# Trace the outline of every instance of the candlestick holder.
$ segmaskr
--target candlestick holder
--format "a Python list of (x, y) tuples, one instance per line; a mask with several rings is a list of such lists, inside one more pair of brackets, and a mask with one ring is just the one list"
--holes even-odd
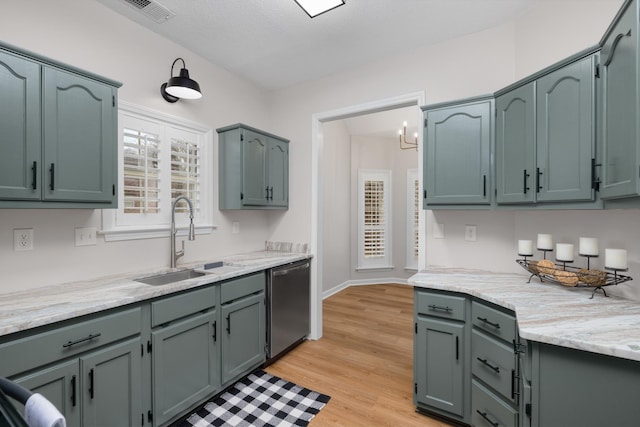
[(597, 258), (600, 256), (596, 255), (590, 255), (579, 253), (578, 255), (587, 259), (587, 269), (590, 269), (590, 259), (593, 258)]
[[(548, 263), (543, 266), (539, 264), (542, 261), (529, 260), (525, 259), (518, 259), (515, 261), (531, 274), (528, 284), (535, 275), (542, 282), (551, 283), (568, 287), (588, 287), (593, 289), (590, 299), (594, 297), (596, 291), (601, 290), (604, 296), (608, 297), (604, 288), (608, 286), (615, 285), (632, 280), (632, 278), (619, 273), (627, 271), (629, 269), (624, 269), (605, 267), (606, 271), (581, 268), (567, 265), (567, 263), (572, 263), (572, 261), (560, 261), (552, 266)], [(587, 256), (587, 262), (592, 257), (598, 256)]]

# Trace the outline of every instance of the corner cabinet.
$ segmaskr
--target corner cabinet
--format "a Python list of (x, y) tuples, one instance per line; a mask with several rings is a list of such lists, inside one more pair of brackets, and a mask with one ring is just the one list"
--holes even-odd
[(424, 209), (430, 208), (464, 206), (489, 207), (492, 202), (492, 155), (494, 134), (494, 101), (492, 96), (475, 98), (456, 102), (422, 107), (425, 121), (424, 178)]
[(640, 76), (638, 66), (639, 37), (638, 32), (638, 0), (627, 0), (602, 40), (600, 75), (601, 110), (598, 115), (601, 158), (599, 162), (601, 166), (601, 198), (608, 199), (635, 197), (640, 196), (640, 166), (639, 161), (640, 149), (638, 137), (640, 91)]
[(218, 129), (219, 157), (219, 208), (223, 210), (230, 209), (287, 209), (289, 201), (288, 180), (289, 154), (288, 140), (243, 124), (237, 124)]
[(0, 159), (0, 208), (117, 208), (117, 90), (119, 83), (4, 45), (0, 45), (0, 96), (5, 101), (0, 108), (0, 127), (4, 131), (0, 143), (3, 155)]
[(597, 54), (587, 51), (561, 64), (556, 65), (525, 81), (498, 93), (496, 100), (496, 200), (498, 204), (589, 202), (595, 200), (596, 179), (595, 126), (596, 103), (595, 88)]

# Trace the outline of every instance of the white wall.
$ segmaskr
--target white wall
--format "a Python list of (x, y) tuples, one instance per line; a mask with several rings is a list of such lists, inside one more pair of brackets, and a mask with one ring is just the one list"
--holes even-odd
[[(532, 10), (514, 22), (434, 46), (428, 46), (395, 58), (382, 58), (377, 62), (319, 80), (271, 93), (263, 91), (176, 45), (140, 27), (93, 1), (65, 0), (4, 0), (0, 23), (1, 40), (109, 77), (124, 83), (119, 93), (121, 99), (205, 124), (214, 128), (241, 121), (290, 138), (290, 209), (284, 213), (221, 213), (214, 202), (215, 219), (220, 227), (211, 235), (187, 243), (186, 261), (216, 256), (223, 253), (260, 249), (265, 240), (309, 242), (312, 199), (318, 195), (311, 194), (311, 118), (313, 114), (425, 90), (427, 104), (493, 92), (528, 74), (597, 42), (622, 2), (617, 0), (561, 2), (551, 1), (533, 2)], [(100, 211), (16, 210), (0, 209), (0, 291), (13, 287), (30, 287), (168, 265), (169, 238), (107, 244), (101, 240), (95, 247), (77, 248), (73, 246), (73, 227), (100, 226)], [(429, 265), (476, 266), (507, 271), (515, 269), (513, 246), (518, 238), (530, 237), (544, 230), (570, 239), (596, 229), (605, 243), (630, 249), (631, 275), (638, 267), (637, 227), (633, 224), (638, 211), (624, 212), (467, 212), (433, 213), (427, 216), (427, 233), (435, 220), (445, 223), (447, 233), (443, 241), (427, 240), (426, 249)], [(184, 58), (192, 75), (202, 86), (205, 97), (199, 101), (166, 104), (158, 94), (159, 85), (167, 79), (172, 61), (179, 56)], [(35, 251), (16, 253), (12, 252), (12, 232), (13, 228), (35, 228)], [(477, 224), (479, 240), (472, 245), (459, 239), (463, 224)], [(241, 221), (241, 234), (230, 235), (231, 221)]]
[[(0, 40), (31, 51), (105, 76), (124, 83), (118, 94), (120, 99), (204, 124), (214, 129), (241, 121), (271, 131), (267, 114), (269, 94), (178, 46), (116, 14), (95, 1), (65, 0), (3, 0), (0, 18)], [(74, 227), (101, 227), (100, 210), (39, 210), (0, 209), (0, 292), (16, 288), (32, 288), (44, 285), (92, 278), (125, 272), (140, 271), (169, 265), (169, 238), (106, 243), (100, 237), (96, 246), (74, 247)], [(228, 253), (262, 249), (268, 237), (269, 221), (277, 221), (280, 215), (257, 212), (218, 212), (217, 187), (214, 191), (214, 220), (219, 227), (210, 235), (198, 236), (195, 242), (186, 242), (186, 255), (180, 262), (209, 259)], [(180, 101), (174, 104), (166, 103), (159, 94), (159, 86), (169, 78), (172, 61), (183, 56), (192, 77), (201, 84), (204, 97), (197, 101)], [(13, 228), (34, 228), (35, 250), (28, 252), (13, 252)], [(231, 221), (240, 221), (240, 234), (231, 234)], [(293, 208), (307, 202), (294, 195), (292, 199)], [(214, 158), (217, 159), (217, 136), (214, 131)]]

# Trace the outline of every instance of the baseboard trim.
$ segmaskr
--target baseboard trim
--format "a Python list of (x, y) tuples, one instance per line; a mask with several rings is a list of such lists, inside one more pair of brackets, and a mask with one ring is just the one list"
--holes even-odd
[(351, 286), (365, 286), (370, 285), (391, 284), (395, 284), (408, 285), (408, 279), (394, 278), (379, 278), (377, 279), (366, 279), (352, 280), (344, 282), (330, 289), (323, 292), (322, 297), (323, 300), (330, 297)]

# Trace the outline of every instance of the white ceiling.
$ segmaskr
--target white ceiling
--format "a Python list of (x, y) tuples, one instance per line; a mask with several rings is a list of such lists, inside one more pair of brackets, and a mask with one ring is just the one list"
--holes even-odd
[(535, 2), (561, 0), (346, 0), (346, 4), (312, 19), (292, 0), (157, 0), (176, 15), (160, 24), (123, 0), (96, 0), (115, 11), (198, 54), (210, 61), (267, 89), (279, 89), (332, 74), (431, 44), (475, 32), (507, 22), (523, 12)]

